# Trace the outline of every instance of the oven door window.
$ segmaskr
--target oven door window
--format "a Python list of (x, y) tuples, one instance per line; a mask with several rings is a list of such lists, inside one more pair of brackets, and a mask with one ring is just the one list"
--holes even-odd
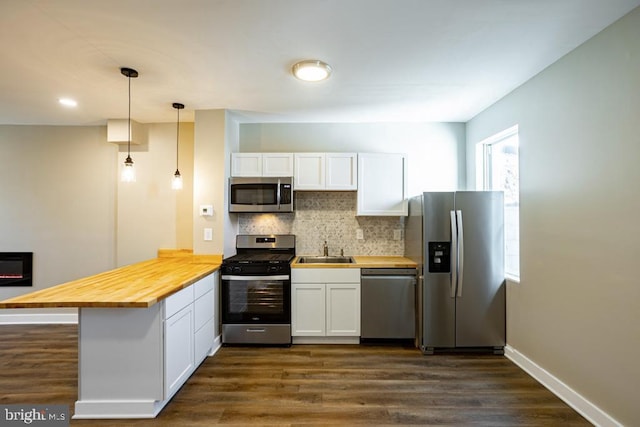
[(223, 306), (222, 315), (223, 323), (290, 323), (290, 280), (278, 280), (260, 279), (256, 280), (252, 279), (222, 280), (222, 302)]
[(266, 184), (235, 184), (231, 186), (231, 204), (240, 205), (278, 205), (277, 194), (278, 185), (265, 183)]

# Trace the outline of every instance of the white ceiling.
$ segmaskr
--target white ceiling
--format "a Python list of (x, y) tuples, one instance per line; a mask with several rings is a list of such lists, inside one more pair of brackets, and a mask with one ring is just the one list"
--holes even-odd
[[(174, 101), (186, 104), (180, 120), (192, 121), (196, 109), (236, 109), (249, 121), (303, 122), (466, 121), (637, 6), (640, 0), (108, 0), (0, 0), (0, 124), (92, 125), (127, 116), (127, 78), (120, 74), (120, 67), (134, 67), (141, 75), (132, 81), (132, 119), (142, 122), (175, 122)], [(291, 65), (302, 59), (322, 59), (335, 70), (330, 80), (320, 83), (302, 83), (290, 74)], [(73, 97), (80, 103), (74, 110), (59, 106), (57, 98)]]

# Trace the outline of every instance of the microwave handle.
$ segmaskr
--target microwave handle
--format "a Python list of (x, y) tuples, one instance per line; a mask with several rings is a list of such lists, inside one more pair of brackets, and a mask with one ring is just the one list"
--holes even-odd
[(277, 193), (276, 198), (277, 196), (277, 207), (278, 211), (280, 210), (281, 198), (281, 183), (280, 178), (278, 178), (277, 187)]

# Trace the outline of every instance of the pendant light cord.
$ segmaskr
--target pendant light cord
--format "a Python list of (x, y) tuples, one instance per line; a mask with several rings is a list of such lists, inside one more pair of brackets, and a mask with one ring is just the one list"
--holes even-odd
[(128, 158), (130, 158), (130, 153), (131, 133), (131, 124), (130, 126), (131, 120), (131, 75), (129, 75), (128, 78)]
[(176, 108), (177, 110), (177, 118), (176, 147), (176, 171), (178, 171), (179, 159), (179, 127), (180, 121), (179, 116), (180, 108)]

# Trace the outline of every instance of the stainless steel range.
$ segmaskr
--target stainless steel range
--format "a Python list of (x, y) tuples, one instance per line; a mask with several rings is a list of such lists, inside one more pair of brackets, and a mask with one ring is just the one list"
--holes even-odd
[(224, 259), (221, 267), (222, 333), (222, 341), (226, 344), (291, 344), (291, 272), (290, 263), (295, 255), (295, 235), (239, 235), (236, 239), (236, 247), (237, 255)]

